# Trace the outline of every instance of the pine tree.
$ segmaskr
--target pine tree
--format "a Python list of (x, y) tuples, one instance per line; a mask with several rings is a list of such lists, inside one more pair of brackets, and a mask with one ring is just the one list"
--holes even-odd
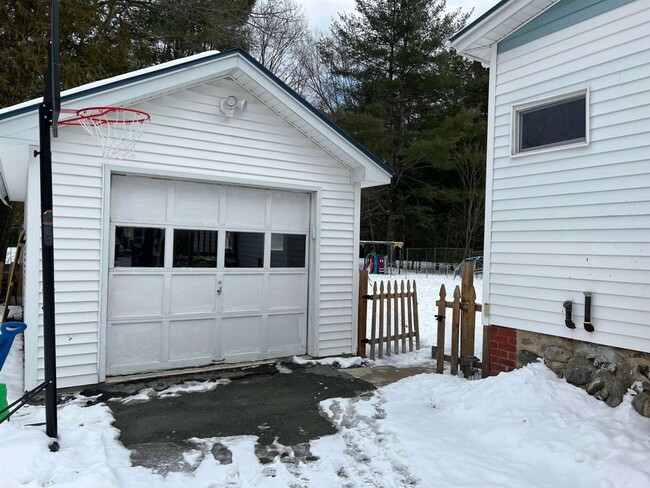
[[(321, 40), (320, 50), (325, 62), (333, 74), (345, 82), (347, 88), (340, 100), (334, 118), (389, 164), (395, 173), (389, 188), (364, 191), (364, 217), (381, 216), (373, 221), (364, 220), (373, 230), (374, 238), (384, 231), (387, 240), (401, 240), (405, 234), (420, 230), (417, 224), (404, 231), (404, 219), (409, 215), (421, 223), (427, 220), (413, 210), (418, 208), (418, 196), (430, 194), (440, 176), (449, 177), (446, 173), (452, 169), (452, 153), (460, 142), (476, 133), (485, 103), (477, 103), (477, 99), (487, 98), (485, 70), (466, 61), (445, 49), (444, 44), (447, 38), (462, 27), (467, 17), (459, 11), (447, 12), (445, 0), (356, 0), (356, 13), (341, 16), (332, 26), (330, 36)], [(381, 228), (381, 220), (386, 221), (385, 228)]]

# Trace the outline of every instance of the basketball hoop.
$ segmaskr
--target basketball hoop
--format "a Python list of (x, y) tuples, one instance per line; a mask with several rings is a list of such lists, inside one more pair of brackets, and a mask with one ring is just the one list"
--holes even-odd
[(81, 126), (95, 139), (101, 144), (103, 160), (133, 158), (135, 145), (144, 131), (151, 118), (149, 114), (143, 111), (130, 108), (118, 107), (91, 107), (73, 111), (76, 116), (69, 119), (58, 121), (59, 125)]

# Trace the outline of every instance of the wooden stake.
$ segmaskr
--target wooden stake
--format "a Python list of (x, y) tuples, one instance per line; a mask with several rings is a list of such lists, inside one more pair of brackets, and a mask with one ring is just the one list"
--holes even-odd
[(383, 353), (385, 336), (384, 331), (384, 302), (385, 298), (384, 289), (384, 285), (383, 280), (380, 285), (379, 306), (379, 324), (378, 322), (379, 331), (378, 356), (381, 360), (383, 357)]
[(413, 324), (412, 315), (413, 311), (412, 304), (412, 296), (410, 288), (410, 281), (407, 281), (406, 287), (407, 295), (407, 318), (408, 334), (409, 348), (409, 352), (413, 352)]
[(376, 281), (373, 285), (372, 302), (371, 328), (370, 356), (371, 359), (375, 359), (376, 335), (377, 329), (376, 316), (377, 308), (376, 304), (377, 292), (377, 285)]
[[(469, 298), (469, 293), (470, 289), (473, 285), (473, 276), (474, 264), (471, 262), (462, 262), (461, 287), (461, 302), (462, 306), (461, 321), (461, 356), (470, 356), (474, 354), (470, 352), (469, 346), (470, 342), (474, 343), (470, 339), (468, 329), (468, 320), (467, 305)], [(473, 350), (473, 344), (471, 349)]]
[(469, 300), (467, 314), (468, 312), (468, 321), (467, 326), (468, 333), (469, 343), (467, 348), (469, 356), (475, 356), (475, 330), (476, 308), (476, 294), (474, 286), (471, 286), (469, 293)]
[(363, 358), (367, 357), (366, 356), (367, 322), (367, 309), (368, 305), (366, 297), (368, 293), (368, 270), (361, 270), (359, 277), (358, 317), (358, 338), (357, 355)]
[(445, 329), (446, 296), (445, 286), (441, 284), (440, 293), (440, 297), (437, 302), (438, 308), (437, 320), (438, 324), (437, 338), (436, 373), (441, 374), (444, 370), (444, 351)]
[(394, 292), (393, 297), (394, 326), (394, 350), (395, 354), (399, 354), (399, 328), (398, 311), (399, 301), (398, 297), (399, 295), (397, 281), (395, 281), (393, 291)]
[[(466, 337), (467, 343), (465, 348), (466, 352), (465, 356), (474, 356), (475, 328), (475, 302), (476, 296), (474, 287), (472, 286), (469, 291), (466, 315), (467, 322), (466, 323)], [(470, 363), (466, 363), (463, 368), (463, 374), (466, 379), (469, 379), (472, 375), (472, 366)]]
[(406, 346), (406, 323), (405, 296), (404, 281), (402, 281), (400, 288), (400, 299), (401, 321), (401, 331), (402, 349), (402, 353), (407, 353)]
[(458, 375), (459, 351), (459, 338), (460, 326), (459, 322), (460, 318), (460, 297), (461, 295), (460, 288), (456, 285), (453, 296), (454, 298), (452, 309), (452, 321), (451, 344), (451, 375)]
[(420, 341), (419, 323), (418, 308), (417, 291), (416, 287), (416, 283), (417, 282), (413, 281), (413, 295), (414, 313), (413, 318), (416, 337), (416, 349), (419, 350), (421, 346)]
[(386, 351), (388, 356), (390, 356), (392, 348), (391, 339), (392, 334), (391, 327), (392, 329), (391, 302), (392, 295), (391, 290), (391, 285), (390, 281), (387, 282), (386, 303), (387, 337), (386, 344)]

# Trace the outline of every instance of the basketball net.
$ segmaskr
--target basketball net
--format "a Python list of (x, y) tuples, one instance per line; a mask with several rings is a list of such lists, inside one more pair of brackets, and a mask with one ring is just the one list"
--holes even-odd
[(77, 110), (75, 117), (59, 121), (59, 125), (66, 125), (81, 126), (96, 140), (101, 144), (103, 160), (128, 159), (133, 159), (135, 146), (151, 119), (148, 113), (134, 109), (119, 107), (91, 107)]

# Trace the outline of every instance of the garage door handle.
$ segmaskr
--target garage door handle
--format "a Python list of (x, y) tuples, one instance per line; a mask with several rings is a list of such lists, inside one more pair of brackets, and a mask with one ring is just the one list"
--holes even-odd
[(222, 281), (218, 281), (218, 286), (217, 293), (219, 296), (222, 292)]

